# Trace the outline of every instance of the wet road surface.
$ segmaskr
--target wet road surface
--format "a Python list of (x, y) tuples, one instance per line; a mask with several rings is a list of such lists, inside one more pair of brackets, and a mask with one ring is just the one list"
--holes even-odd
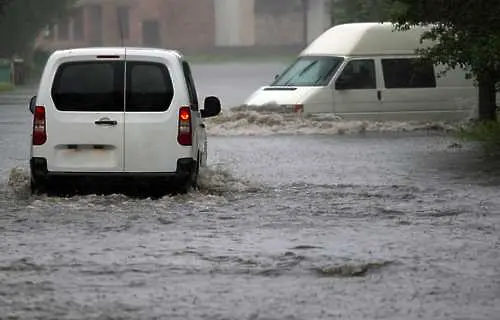
[[(201, 190), (190, 194), (153, 200), (128, 198), (122, 195), (63, 198), (34, 197), (29, 195), (27, 166), (30, 117), (25, 106), (13, 98), (0, 106), (0, 235), (0, 319), (404, 319), (500, 319), (499, 160), (485, 158), (480, 147), (459, 141), (444, 130), (441, 124), (396, 124), (336, 123), (285, 118), (281, 115), (258, 115), (252, 112), (228, 113), (209, 123), (209, 168), (202, 172)], [(239, 93), (227, 93), (228, 100), (237, 106), (257, 80), (250, 76), (241, 80), (241, 87), (233, 84), (239, 78), (223, 67), (203, 66), (197, 69), (203, 92), (223, 90), (224, 79), (240, 89)], [(242, 75), (261, 68), (258, 77), (265, 79), (267, 66), (239, 66)], [(216, 88), (206, 81), (221, 72)]]

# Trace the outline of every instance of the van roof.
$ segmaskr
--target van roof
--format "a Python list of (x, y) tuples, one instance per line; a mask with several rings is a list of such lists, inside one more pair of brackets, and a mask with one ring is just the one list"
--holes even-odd
[(386, 22), (384, 23), (354, 23), (337, 25), (326, 31), (312, 42), (300, 55), (327, 55), (350, 56), (383, 55), (400, 55), (415, 54), (415, 49), (430, 45), (430, 41), (420, 42), (420, 38), (423, 32), (429, 28), (425, 27), (413, 27), (407, 31), (396, 31), (394, 24)]
[(182, 54), (176, 50), (162, 49), (158, 48), (136, 47), (85, 47), (83, 48), (73, 48), (69, 49), (57, 50), (53, 52), (53, 56), (64, 57), (72, 56), (93, 55), (114, 55), (119, 54), (124, 52), (124, 50), (128, 51), (132, 51), (136, 54), (142, 54), (145, 56), (171, 56), (181, 58)]

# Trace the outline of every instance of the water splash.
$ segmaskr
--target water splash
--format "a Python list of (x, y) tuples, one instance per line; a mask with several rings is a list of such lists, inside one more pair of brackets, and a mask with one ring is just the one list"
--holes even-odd
[(304, 115), (287, 111), (273, 106), (256, 108), (246, 107), (237, 107), (224, 111), (217, 117), (207, 120), (207, 130), (209, 135), (216, 136), (243, 136), (256, 135), (261, 136), (282, 134), (305, 135), (336, 135), (351, 134), (367, 132), (391, 132), (426, 131), (430, 130), (435, 131), (455, 131), (463, 124), (459, 123), (433, 122), (405, 121), (369, 121), (343, 120), (333, 114), (311, 115)]
[(261, 186), (250, 181), (237, 178), (228, 170), (222, 167), (206, 167), (200, 169), (199, 183), (199, 190), (203, 193), (214, 194), (237, 193), (243, 193), (256, 192), (262, 188)]
[(31, 193), (30, 190), (30, 174), (28, 169), (23, 167), (15, 167), (10, 170), (8, 179), (6, 183), (0, 189), (1, 193), (5, 194), (6, 198), (10, 198), (25, 199), (29, 198)]
[[(261, 187), (249, 181), (237, 178), (229, 171), (222, 167), (205, 167), (200, 170), (198, 190), (192, 191), (186, 195), (179, 195), (178, 198), (194, 198), (214, 195), (215, 196), (223, 196), (229, 194), (254, 192), (258, 191)], [(20, 167), (13, 167), (10, 171), (7, 181), (0, 186), (0, 193), (4, 199), (17, 200), (48, 200), (48, 197), (43, 196), (32, 196), (30, 189), (30, 173), (28, 168)], [(104, 201), (106, 203), (112, 200), (113, 203), (124, 201), (128, 199), (127, 196), (114, 194), (106, 196), (92, 195), (76, 196), (66, 200), (71, 201), (79, 201), (84, 199), (86, 204), (90, 202), (98, 204)], [(65, 201), (61, 198), (60, 201)]]

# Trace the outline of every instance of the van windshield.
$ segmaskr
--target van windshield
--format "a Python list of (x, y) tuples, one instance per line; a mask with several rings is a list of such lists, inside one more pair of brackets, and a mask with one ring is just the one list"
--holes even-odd
[(273, 86), (324, 86), (328, 84), (342, 62), (344, 58), (338, 57), (318, 57), (308, 56), (306, 57), (301, 57), (293, 64), (270, 85)]

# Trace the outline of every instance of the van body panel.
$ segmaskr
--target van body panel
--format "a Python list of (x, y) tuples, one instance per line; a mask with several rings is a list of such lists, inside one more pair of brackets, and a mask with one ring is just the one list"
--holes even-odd
[[(70, 172), (76, 170), (80, 172), (123, 172), (123, 152), (124, 114), (122, 108), (114, 103), (114, 106), (94, 105), (88, 111), (83, 104), (79, 106), (72, 95), (85, 94), (84, 88), (72, 88), (64, 84), (71, 78), (79, 77), (83, 74), (82, 69), (91, 69), (90, 74), (86, 72), (89, 78), (81, 81), (80, 84), (88, 84), (99, 80), (105, 81), (102, 77), (111, 76), (112, 68), (122, 68), (116, 65), (123, 65), (125, 57), (125, 50), (117, 48), (105, 50), (89, 50), (76, 54), (72, 51), (54, 54), (49, 60), (42, 77), (37, 96), (37, 104), (46, 107), (46, 122), (47, 142), (41, 146), (33, 146), (32, 154), (49, 159), (47, 170), (54, 172)], [(114, 121), (115, 125), (96, 124), (99, 120)], [(116, 56), (112, 59), (98, 59), (98, 55)], [(92, 74), (93, 69), (101, 74)], [(62, 77), (58, 81), (55, 76)], [(108, 100), (104, 96), (101, 101)], [(101, 69), (97, 64), (103, 64)], [(107, 93), (102, 91), (103, 96)]]
[(124, 141), (124, 172), (175, 172), (178, 157), (192, 157), (192, 146), (182, 146), (177, 143), (178, 123), (178, 110), (187, 100), (186, 93), (181, 89), (183, 80), (178, 59), (160, 55), (156, 56), (147, 55), (143, 50), (128, 49), (126, 57), (127, 81), (127, 91), (134, 95), (135, 87), (140, 87), (141, 92), (145, 91), (157, 95), (157, 90), (162, 90), (161, 86), (153, 89), (151, 83), (147, 83), (148, 77), (154, 77), (158, 74), (156, 83), (161, 82), (161, 70), (165, 71), (166, 81), (165, 85), (172, 94), (163, 106), (159, 100), (160, 105), (148, 106), (148, 99), (142, 99), (143, 103), (139, 106), (145, 110), (131, 110), (133, 102), (130, 95), (126, 95), (124, 122), (125, 120)]
[[(303, 106), (305, 107), (309, 113), (330, 113), (335, 112), (334, 105), (332, 102), (333, 91), (331, 86), (327, 86), (323, 87), (314, 87), (310, 89), (304, 96), (305, 97), (302, 101), (306, 101), (307, 106)], [(297, 104), (302, 104), (301, 102)]]
[[(332, 27), (321, 35), (302, 51), (295, 63), (286, 69), (284, 73), (277, 78), (271, 86), (288, 79), (286, 74), (287, 70), (293, 69), (301, 59), (331, 59), (338, 56), (344, 59), (332, 79), (330, 83), (312, 87), (303, 87), (299, 96), (295, 90), (287, 90), (287, 85), (271, 98), (267, 91), (269, 87), (263, 87), (254, 92), (244, 103), (255, 106), (271, 102), (279, 105), (288, 104), (302, 104), (304, 113), (333, 113), (342, 118), (356, 120), (396, 120), (407, 121), (435, 120), (454, 121), (477, 117), (477, 109), (478, 91), (465, 70), (458, 68), (442, 74), (444, 66), (434, 64), (416, 54), (416, 49), (427, 47), (435, 43), (428, 41), (420, 44), (420, 35), (430, 27), (414, 27), (406, 31), (396, 31), (392, 23), (352, 23)], [(354, 86), (341, 79), (350, 67), (356, 72), (351, 72), (352, 78), (359, 78)], [(374, 61), (368, 64), (352, 67), (353, 61)], [(311, 77), (300, 78), (301, 73), (298, 69), (296, 82), (306, 81)], [(370, 74), (369, 83), (359, 82), (363, 75)], [(330, 103), (326, 100), (328, 96), (332, 97)]]
[(405, 31), (395, 31), (392, 23), (375, 23), (367, 22), (365, 23), (354, 23), (337, 25), (327, 30), (312, 42), (301, 52), (300, 56), (315, 55), (357, 56), (403, 55), (413, 55), (416, 48), (426, 48), (434, 43), (427, 40), (420, 44), (420, 35), (430, 28), (426, 27), (417, 26)]
[[(43, 145), (31, 145), (30, 158), (47, 158), (47, 169), (49, 173), (57, 174), (86, 173), (110, 173), (114, 174), (133, 173), (175, 173), (179, 168), (179, 159), (196, 159), (198, 145), (202, 143), (206, 147), (206, 135), (196, 133), (192, 146), (181, 146), (177, 140), (178, 132), (179, 108), (190, 104), (180, 61), (182, 56), (175, 51), (144, 48), (83, 48), (57, 51), (50, 56), (43, 71), (35, 103), (46, 108), (45, 120), (46, 124), (47, 140)], [(171, 96), (168, 103), (151, 104), (143, 103), (149, 99), (157, 100), (154, 78), (146, 77), (159, 69), (143, 69), (152, 66), (163, 66), (169, 76)], [(203, 123), (197, 108), (193, 113), (193, 118), (201, 129)], [(136, 76), (132, 75), (135, 66), (143, 71)], [(138, 85), (142, 87), (134, 90), (136, 80), (140, 80)], [(145, 92), (152, 95), (148, 97), (141, 95)], [(108, 101), (100, 106), (98, 101)], [(108, 104), (111, 98), (114, 105)], [(193, 126), (193, 133), (198, 130)], [(67, 71), (67, 75), (59, 75)]]
[[(343, 117), (347, 114), (370, 113), (379, 111), (381, 107), (381, 102), (378, 97), (381, 85), (379, 77), (377, 77), (379, 68), (377, 59), (370, 57), (357, 57), (355, 58), (347, 58), (339, 69), (334, 79), (332, 86), (333, 103), (335, 112), (338, 116)], [(342, 80), (349, 81), (346, 88), (336, 88), (337, 83)], [(360, 71), (366, 72), (361, 80), (357, 75)]]
[(310, 96), (312, 92), (319, 88), (315, 87), (277, 87), (267, 86), (261, 88), (253, 95), (248, 98), (245, 104), (250, 106), (255, 105), (293, 105), (297, 104), (305, 98)]

